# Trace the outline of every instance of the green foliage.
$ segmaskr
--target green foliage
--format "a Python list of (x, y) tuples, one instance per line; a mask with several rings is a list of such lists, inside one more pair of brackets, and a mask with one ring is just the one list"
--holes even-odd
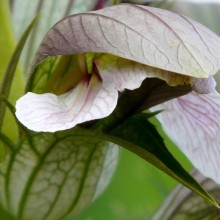
[[(68, 132), (60, 132), (55, 134), (41, 133), (27, 133), (20, 141), (15, 150), (10, 146), (11, 152), (3, 162), (0, 171), (0, 189), (1, 193), (0, 200), (9, 213), (10, 213), (17, 219), (46, 219), (48, 220), (61, 219), (69, 214), (74, 215), (80, 212), (93, 200), (102, 192), (108, 183), (117, 164), (118, 147), (113, 144), (95, 137), (86, 136), (76, 128)], [(7, 146), (12, 144), (6, 139), (4, 139)], [(50, 198), (49, 200), (44, 198)]]
[[(14, 37), (13, 32), (11, 17), (9, 5), (9, 1), (5, 0), (1, 0), (3, 1), (0, 1), (0, 34), (1, 32), (0, 39), (0, 54), (4, 54), (1, 56), (0, 67), (0, 80), (2, 80), (6, 71), (8, 67), (9, 60), (10, 60), (15, 47), (16, 42)], [(11, 87), (13, 92), (11, 92), (9, 97), (9, 101), (14, 104), (17, 99), (21, 96), (23, 92), (24, 86), (23, 76), (21, 72), (21, 67), (17, 68), (16, 72), (14, 76), (14, 80)], [(10, 112), (6, 111), (6, 114), (4, 118), (3, 128), (3, 132), (7, 134), (11, 139), (15, 141), (18, 133), (17, 128), (15, 124), (14, 119)], [(0, 146), (0, 161), (5, 151), (4, 147), (1, 143)]]
[[(56, 67), (59, 61), (59, 57), (49, 57), (49, 58), (42, 62), (35, 68), (34, 69), (31, 74), (26, 85), (26, 91), (32, 91), (38, 93), (43, 93), (45, 90), (46, 84), (49, 80), (53, 72), (53, 76), (57, 74), (54, 74), (55, 70)], [(57, 67), (57, 70), (59, 71), (56, 71), (58, 76), (56, 77), (59, 77), (59, 74), (63, 74), (63, 68), (66, 68), (66, 66), (61, 63), (60, 67)]]
[(141, 113), (130, 118), (123, 123), (118, 126), (110, 132), (109, 140), (117, 144), (126, 148), (165, 172), (184, 185), (204, 198), (212, 204), (217, 207), (219, 207), (217, 203), (192, 177), (189, 173), (185, 171), (179, 163), (171, 154), (167, 149), (162, 139), (158, 133), (154, 126), (147, 121), (148, 115), (143, 113)]
[(89, 219), (100, 220), (104, 219), (107, 220), (116, 220), (120, 219), (133, 220), (148, 220), (173, 187), (174, 187), (177, 182), (167, 175), (151, 165), (133, 153), (122, 148), (121, 151), (121, 155), (117, 169), (111, 183), (104, 193), (92, 204), (85, 211), (75, 218), (69, 216), (68, 220), (74, 220), (72, 219), (81, 220)]
[(0, 92), (1, 95), (0, 100), (0, 130), (2, 128), (5, 112), (6, 106), (4, 102), (4, 100), (8, 100), (8, 99), (12, 84), (15, 74), (18, 62), (22, 51), (29, 35), (32, 29), (36, 22), (36, 17), (27, 28), (17, 45), (14, 52), (8, 65), (8, 67), (4, 75), (4, 77), (1, 83)]

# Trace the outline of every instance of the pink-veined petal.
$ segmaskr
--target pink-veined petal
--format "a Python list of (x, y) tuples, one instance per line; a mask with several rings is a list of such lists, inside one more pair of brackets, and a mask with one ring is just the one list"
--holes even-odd
[(59, 22), (48, 32), (40, 46), (35, 60), (35, 64), (39, 63), (40, 61), (48, 56), (83, 53), (87, 52), (104, 53), (112, 54), (147, 65), (172, 72), (199, 78), (205, 78), (216, 73), (220, 67), (220, 57), (219, 53), (220, 47), (220, 38), (207, 28), (189, 18), (174, 13), (169, 11), (151, 7), (142, 6), (131, 4), (121, 4), (96, 11), (88, 12), (67, 17), (63, 19)]
[(172, 100), (152, 108), (150, 109), (153, 111), (163, 109), (164, 111), (157, 115), (157, 117), (161, 123), (164, 130), (167, 134), (177, 145), (190, 160), (194, 166), (206, 176), (213, 179), (218, 183), (220, 183), (220, 134), (220, 96), (216, 91), (209, 94), (202, 95), (192, 92), (184, 96)]
[(140, 86), (144, 79), (149, 78), (158, 78), (166, 81), (168, 85), (174, 86), (188, 84), (192, 84), (192, 79), (191, 77), (178, 74), (164, 70), (152, 67), (136, 62), (119, 57), (107, 54), (104, 54), (98, 58), (94, 61), (98, 69), (103, 81), (109, 81), (113, 83), (115, 87), (118, 91), (122, 91), (126, 89), (132, 90), (138, 88)]
[(211, 76), (208, 78), (204, 79), (200, 78), (202, 79), (196, 79), (196, 77), (193, 81), (193, 90), (198, 93), (201, 94), (207, 94), (215, 91), (216, 86), (216, 82), (214, 78)]
[[(77, 87), (65, 94), (58, 96), (49, 93), (40, 95), (32, 93), (28, 93), (17, 101), (16, 106), (16, 115), (20, 122), (30, 129), (35, 131), (54, 132), (60, 130), (65, 130), (71, 128), (80, 123), (96, 119), (104, 118), (105, 117), (112, 113), (116, 106), (118, 97), (118, 91), (121, 91), (125, 89), (134, 89), (138, 88), (146, 77), (155, 77), (154, 72), (161, 72), (161, 70), (150, 67), (110, 55), (102, 56), (102, 59), (96, 60), (94, 67), (98, 73), (93, 73), (90, 81), (86, 80), (82, 80), (77, 86)], [(99, 74), (100, 74), (102, 79), (100, 79)]]
[(63, 95), (57, 96), (53, 94), (46, 93), (48, 94), (39, 95), (32, 93), (27, 94), (17, 101), (16, 108), (16, 115), (20, 122), (30, 129), (36, 131), (43, 131), (54, 132), (59, 130), (63, 130), (71, 128), (80, 123), (105, 117), (112, 113), (116, 106), (118, 97), (118, 91), (122, 91), (125, 89), (133, 90), (139, 87), (145, 78), (149, 78), (156, 77), (165, 80), (169, 84), (180, 85), (185, 83), (189, 84), (191, 81), (190, 77), (184, 76), (148, 66), (118, 57), (110, 55), (103, 55), (94, 61), (94, 67), (91, 80), (85, 79), (80, 82), (74, 89)]
[(32, 93), (28, 93), (17, 101), (16, 106), (16, 115), (19, 121), (23, 124), (28, 128), (35, 131), (53, 132), (61, 130), (65, 130), (73, 127), (77, 124), (90, 120), (102, 118), (110, 114), (114, 109), (117, 103), (118, 96), (118, 92), (111, 83), (102, 83), (99, 77), (95, 74), (93, 74), (89, 84), (85, 80), (80, 82), (77, 87), (65, 94), (58, 96), (49, 93), (40, 95)]

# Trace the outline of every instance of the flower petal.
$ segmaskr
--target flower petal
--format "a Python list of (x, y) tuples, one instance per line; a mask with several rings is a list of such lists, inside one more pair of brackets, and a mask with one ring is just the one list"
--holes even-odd
[(190, 84), (192, 78), (151, 67), (115, 56), (106, 54), (101, 56), (94, 61), (93, 70), (91, 80), (87, 79), (82, 80), (74, 89), (63, 95), (57, 96), (53, 94), (48, 94), (38, 95), (33, 93), (29, 93), (16, 102), (16, 115), (20, 122), (30, 129), (36, 131), (47, 131), (51, 132), (68, 129), (80, 123), (105, 117), (112, 113), (116, 106), (118, 97), (118, 91), (122, 91), (125, 89), (133, 90), (139, 87), (145, 78), (149, 78), (156, 77), (164, 80), (169, 84), (175, 85)]
[(220, 67), (220, 57), (219, 53), (220, 47), (220, 38), (210, 30), (195, 21), (181, 15), (176, 14), (169, 11), (151, 7), (141, 6), (130, 4), (121, 4), (96, 11), (83, 13), (67, 17), (59, 22), (48, 32), (40, 46), (35, 61), (37, 65), (40, 61), (48, 56), (92, 52), (112, 54), (147, 65), (172, 72), (199, 78), (205, 78), (216, 73)]
[(161, 109), (165, 110), (156, 116), (161, 123), (164, 130), (167, 134), (177, 145), (190, 160), (194, 166), (206, 176), (213, 179), (218, 183), (220, 183), (220, 174), (219, 170), (220, 164), (220, 116), (220, 95), (216, 91), (209, 94), (203, 95), (192, 92), (184, 96), (172, 100), (152, 108), (150, 109), (153, 111)]
[(214, 78), (211, 75), (209, 78), (205, 79), (196, 79), (196, 77), (193, 81), (193, 90), (198, 93), (201, 94), (207, 94), (215, 91), (216, 86), (216, 82)]
[(152, 67), (133, 61), (112, 55), (105, 54), (97, 58), (95, 61), (94, 61), (98, 69), (103, 81), (111, 81), (114, 83), (116, 90), (123, 91), (124, 89), (128, 89), (132, 90), (138, 88), (141, 84), (145, 78), (158, 78), (166, 81), (168, 85), (174, 86), (188, 84), (192, 84), (192, 78), (190, 77), (160, 69)]
[(77, 87), (65, 94), (58, 96), (49, 93), (40, 95), (32, 93), (28, 93), (17, 101), (16, 106), (16, 115), (19, 121), (23, 124), (28, 128), (35, 131), (54, 132), (60, 130), (65, 130), (75, 126), (77, 124), (87, 121), (95, 119), (102, 118), (110, 114), (114, 109), (117, 103), (118, 93), (117, 91), (111, 83), (102, 83), (100, 79), (96, 74), (92, 74), (92, 77), (89, 83), (85, 80), (80, 82)]

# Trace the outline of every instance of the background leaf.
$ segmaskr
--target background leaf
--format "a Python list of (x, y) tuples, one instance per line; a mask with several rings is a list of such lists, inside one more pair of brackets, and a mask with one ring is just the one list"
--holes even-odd
[(1, 164), (0, 175), (0, 199), (1, 203), (6, 210), (17, 219), (36, 219), (59, 220), (68, 215), (75, 215), (82, 211), (87, 206), (103, 191), (110, 180), (117, 164), (118, 154), (118, 147), (113, 144), (106, 141), (101, 141), (95, 137), (86, 136), (76, 128), (68, 132), (62, 132), (54, 134), (43, 133), (33, 134), (21, 140), (19, 147), (11, 152)]
[[(165, 200), (161, 206), (155, 213), (150, 220), (157, 220), (162, 218), (165, 220), (179, 220), (177, 219), (186, 220), (196, 220), (200, 219), (209, 220), (219, 219), (220, 215), (220, 211), (218, 208), (214, 207), (205, 201), (200, 198), (202, 197), (197, 197), (194, 193), (181, 185), (178, 185), (169, 195)], [(210, 179), (203, 177), (198, 171), (194, 170), (191, 174), (198, 180), (200, 184), (206, 188), (209, 193), (219, 201), (220, 195), (220, 190), (219, 192), (220, 185), (216, 183)]]
[(36, 17), (30, 24), (27, 28), (26, 30), (19, 41), (11, 58), (6, 71), (4, 75), (4, 77), (1, 83), (0, 92), (1, 95), (0, 100), (0, 131), (2, 127), (5, 114), (6, 104), (5, 106), (4, 99), (7, 100), (9, 100), (8, 99), (12, 85), (13, 80), (15, 76), (16, 69), (20, 58), (21, 53), (28, 37), (32, 29), (36, 22)]
[(106, 220), (127, 219), (128, 220), (145, 220), (149, 219), (154, 210), (160, 205), (160, 201), (164, 198), (176, 183), (175, 181), (168, 176), (138, 157), (132, 153), (128, 151), (123, 149), (121, 155), (118, 167), (111, 183), (105, 192), (92, 204), (85, 211), (75, 218), (66, 218), (69, 220), (75, 219), (80, 220), (90, 219), (99, 220), (105, 219)]
[[(5, 55), (1, 56), (0, 65), (0, 81), (2, 81), (5, 72), (10, 59), (15, 47), (16, 43), (13, 31), (11, 18), (10, 15), (9, 1), (5, 0), (1, 0), (3, 1), (0, 1), (0, 33), (1, 31), (0, 38), (0, 54), (4, 54)], [(12, 84), (12, 91), (14, 91), (10, 94), (9, 101), (14, 104), (17, 99), (23, 94), (24, 87), (24, 83), (22, 74), (21, 69), (22, 68), (18, 67), (15, 74), (14, 78), (14, 82)], [(13, 117), (10, 112), (11, 111), (6, 111), (6, 114), (3, 126), (3, 132), (8, 135), (11, 139), (15, 141), (17, 138), (18, 132), (16, 124)], [(0, 141), (0, 160), (1, 160), (4, 154), (5, 150), (4, 143), (3, 145)]]

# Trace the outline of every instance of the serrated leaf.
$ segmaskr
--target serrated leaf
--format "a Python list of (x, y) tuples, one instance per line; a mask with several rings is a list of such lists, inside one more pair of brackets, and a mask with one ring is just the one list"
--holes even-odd
[(179, 163), (171, 154), (167, 149), (162, 139), (158, 133), (155, 127), (146, 120), (146, 114), (142, 113), (128, 119), (123, 123), (118, 126), (106, 134), (106, 139), (107, 138), (114, 143), (119, 145), (131, 151), (152, 164), (160, 169), (199, 195), (218, 208), (217, 202), (197, 183), (189, 173), (185, 171)]

